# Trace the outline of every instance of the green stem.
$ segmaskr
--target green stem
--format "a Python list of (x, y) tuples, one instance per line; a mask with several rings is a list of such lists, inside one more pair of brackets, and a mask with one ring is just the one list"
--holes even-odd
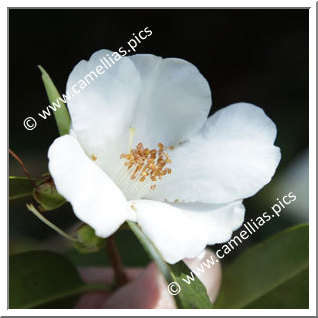
[(44, 223), (59, 234), (65, 238), (73, 242), (80, 242), (79, 240), (69, 235), (62, 230), (44, 217), (34, 206), (33, 204), (26, 204), (26, 205), (29, 210), (30, 211)]

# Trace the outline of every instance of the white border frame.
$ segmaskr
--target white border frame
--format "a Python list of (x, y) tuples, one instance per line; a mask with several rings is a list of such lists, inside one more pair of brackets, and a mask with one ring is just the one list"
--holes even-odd
[[(7, 309), (7, 274), (8, 268), (6, 260), (1, 263), (1, 268), (0, 311), (1, 316), (106, 316), (120, 316), (124, 315), (135, 316), (160, 316), (164, 315), (183, 316), (264, 316), (316, 316), (316, 188), (316, 1), (275, 1), (271, 0), (263, 1), (233, 1), (218, 0), (214, 1), (202, 0), (177, 2), (177, 0), (146, 1), (136, 0), (133, 7), (187, 7), (198, 8), (202, 7), (225, 8), (265, 8), (269, 7), (276, 8), (309, 8), (310, 46), (310, 81), (309, 85), (310, 89), (309, 99), (310, 103), (309, 131), (310, 135), (309, 167), (310, 171), (309, 177), (310, 235), (309, 245), (310, 251), (309, 263), (310, 275), (310, 286), (309, 309), (290, 309), (286, 310), (282, 309), (232, 309), (222, 309), (180, 310), (119, 309)], [(33, 0), (27, 2), (27, 7), (35, 7), (52, 8), (57, 7), (66, 8), (79, 7), (83, 8), (132, 7), (132, 3), (128, 0), (118, 0), (114, 3), (96, 0), (85, 1), (81, 0), (76, 1), (66, 0), (49, 0), (45, 1)], [(1, 202), (7, 202), (8, 193), (7, 182), (7, 171), (3, 168), (7, 166), (5, 160), (8, 156), (7, 150), (8, 142), (2, 137), (1, 142), (1, 181)], [(1, 5), (1, 43), (8, 43), (7, 34), (8, 17), (7, 13), (8, 7), (26, 7), (26, 1), (20, 0), (6, 1), (5, 6)], [(6, 136), (8, 131), (7, 114), (4, 106), (8, 100), (7, 74), (3, 71), (1, 78), (1, 96), (7, 96), (6, 100), (2, 99), (0, 130), (1, 136)], [(1, 249), (7, 255), (8, 250), (7, 217), (5, 211), (2, 211), (2, 218), (0, 235)], [(7, 50), (1, 48), (1, 58), (2, 70), (7, 70)]]

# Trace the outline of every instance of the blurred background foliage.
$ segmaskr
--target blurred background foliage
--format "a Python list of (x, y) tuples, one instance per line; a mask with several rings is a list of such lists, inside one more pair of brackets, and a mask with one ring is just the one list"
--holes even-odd
[[(213, 104), (211, 114), (221, 108), (236, 102), (249, 102), (262, 107), (270, 118), (276, 123), (278, 130), (276, 145), (281, 148), (282, 159), (272, 182), (253, 197), (244, 201), (246, 208), (246, 220), (257, 216), (270, 209), (277, 199), (290, 192), (296, 194), (297, 200), (283, 210), (280, 218), (273, 219), (223, 260), (228, 263), (237, 253), (258, 241), (292, 225), (308, 221), (308, 177), (309, 51), (308, 9), (265, 9), (261, 10), (247, 9), (169, 9), (123, 9), (83, 9), (75, 10), (11, 9), (9, 13), (10, 59), (9, 96), (10, 100), (9, 119), (9, 147), (20, 156), (34, 178), (47, 171), (47, 149), (58, 134), (54, 118), (39, 121), (37, 129), (26, 131), (22, 124), (25, 117), (34, 116), (49, 104), (37, 65), (41, 65), (48, 71), (60, 93), (64, 93), (68, 76), (74, 66), (82, 59), (88, 59), (92, 53), (103, 48), (116, 51), (130, 39), (132, 35), (148, 26), (154, 33), (139, 45), (136, 53), (151, 53), (165, 57), (176, 57), (185, 59), (196, 65), (212, 87)], [(26, 199), (21, 199), (10, 204), (9, 224), (10, 228), (10, 253), (39, 249), (63, 250), (76, 264), (86, 265), (93, 264), (97, 265), (109, 263), (104, 250), (92, 255), (79, 254), (25, 208)], [(121, 231), (116, 237), (126, 265), (142, 265), (148, 262), (146, 255), (131, 232)], [(72, 232), (79, 223), (68, 204), (55, 211), (46, 212), (46, 217), (62, 228)], [(10, 156), (9, 175), (23, 176), (23, 171)]]

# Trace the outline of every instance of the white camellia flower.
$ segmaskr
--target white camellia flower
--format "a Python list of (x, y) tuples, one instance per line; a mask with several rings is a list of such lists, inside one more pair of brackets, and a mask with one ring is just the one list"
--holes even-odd
[[(253, 195), (270, 181), (280, 160), (280, 149), (273, 145), (277, 133), (276, 126), (261, 108), (245, 103), (237, 103), (218, 111), (207, 119), (211, 105), (211, 91), (207, 82), (195, 66), (185, 60), (174, 58), (163, 59), (152, 54), (138, 54), (127, 57), (123, 57), (68, 102), (72, 123), (70, 134), (57, 138), (49, 148), (49, 169), (57, 189), (71, 204), (77, 217), (95, 229), (96, 236), (107, 237), (114, 233), (124, 221), (130, 220), (138, 223), (144, 232), (154, 243), (166, 261), (172, 264), (184, 258), (194, 258), (208, 245), (225, 242), (230, 239), (232, 232), (243, 224), (245, 210), (241, 200)], [(102, 50), (92, 55), (89, 61), (82, 61), (75, 66), (67, 81), (67, 91), (71, 91), (73, 85), (78, 85), (85, 76), (100, 67), (101, 59), (113, 52)]]

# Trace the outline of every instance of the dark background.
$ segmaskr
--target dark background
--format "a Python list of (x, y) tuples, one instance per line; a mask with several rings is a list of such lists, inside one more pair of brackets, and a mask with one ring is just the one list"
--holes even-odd
[[(48, 102), (37, 65), (41, 65), (48, 71), (60, 93), (64, 93), (68, 76), (75, 65), (82, 59), (88, 59), (92, 53), (102, 48), (116, 51), (138, 32), (148, 26), (154, 33), (137, 46), (137, 53), (151, 53), (165, 57), (177, 57), (192, 62), (208, 80), (212, 89), (213, 105), (211, 112), (235, 102), (249, 102), (262, 107), (278, 126), (277, 144), (282, 150), (282, 160), (274, 179), (274, 184), (298, 155), (308, 147), (309, 86), (309, 11), (304, 9), (226, 9), (93, 9), (70, 10), (46, 9), (10, 9), (9, 14), (9, 96), (10, 100), (9, 135), (10, 148), (20, 155), (34, 177), (47, 171), (47, 149), (58, 134), (54, 119), (41, 120), (36, 130), (28, 131), (23, 127), (23, 119), (29, 116), (37, 117), (37, 113), (47, 106)], [(23, 200), (10, 205), (10, 252), (49, 246), (56, 248), (54, 233), (27, 211)], [(278, 195), (271, 183), (256, 196), (245, 201), (248, 217), (261, 214), (274, 203)], [(242, 248), (298, 221), (282, 216), (256, 233)], [(47, 217), (63, 227), (73, 224), (75, 220), (69, 205), (56, 211), (47, 213)], [(128, 243), (133, 256), (126, 261), (131, 264), (143, 263), (138, 258), (138, 243), (126, 238), (130, 234), (124, 233), (118, 237), (124, 254)], [(23, 176), (23, 172), (10, 157), (10, 174)], [(293, 190), (281, 189), (281, 195)], [(65, 248), (61, 240), (59, 246)], [(87, 258), (78, 261), (85, 263)], [(72, 252), (71, 257), (78, 257)]]

